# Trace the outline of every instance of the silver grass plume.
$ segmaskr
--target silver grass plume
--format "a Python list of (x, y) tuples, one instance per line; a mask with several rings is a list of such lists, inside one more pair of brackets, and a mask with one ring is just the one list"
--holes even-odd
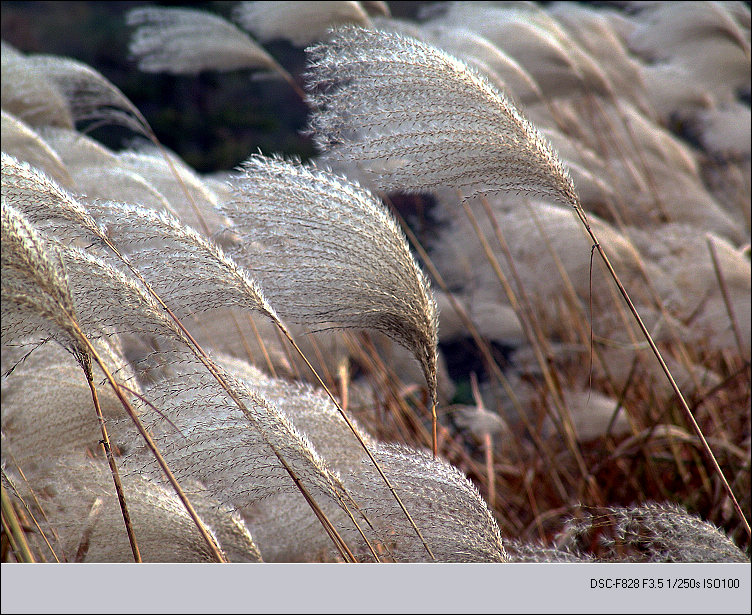
[(51, 337), (80, 358), (86, 354), (86, 346), (75, 324), (75, 307), (59, 252), (34, 228), (23, 214), (7, 203), (3, 196), (2, 205), (2, 338), (4, 343), (30, 336), (40, 338)]
[[(199, 480), (222, 504), (238, 509), (278, 492), (297, 490), (284, 466), (278, 461), (278, 453), (317, 500), (322, 495), (337, 501), (345, 493), (337, 476), (331, 473), (309, 442), (282, 413), (238, 380), (225, 372), (223, 376), (243, 402), (249, 412), (241, 414), (226, 392), (219, 387), (211, 375), (196, 362), (186, 362), (174, 376), (161, 379), (144, 391), (149, 404), (140, 404), (142, 419), (152, 432), (165, 457), (179, 479)], [(129, 464), (141, 473), (145, 472), (158, 478), (158, 469), (137, 439), (130, 444)], [(126, 433), (113, 426), (113, 430), (128, 442)], [(164, 419), (165, 415), (171, 419), (168, 424)]]
[[(331, 469), (339, 473), (346, 488), (365, 513), (377, 534), (386, 538), (392, 556), (398, 561), (426, 561), (426, 552), (364, 452), (352, 439), (350, 430), (329, 398), (311, 386), (270, 377), (240, 360), (217, 356), (217, 361), (234, 376), (272, 402), (311, 443)], [(359, 426), (355, 427), (389, 476), (438, 561), (503, 561), (504, 553), (497, 525), (480, 495), (467, 478), (448, 464), (425, 453), (405, 447), (394, 447), (380, 443)], [(303, 507), (300, 495), (288, 491), (263, 500), (242, 511), (249, 523), (265, 558), (275, 561), (299, 561), (315, 559), (326, 552), (330, 558), (336, 556), (313, 516)], [(346, 534), (348, 544), (355, 548), (360, 559), (370, 560), (360, 537), (351, 530)], [(345, 523), (341, 512), (331, 516), (333, 522)], [(288, 527), (298, 528), (294, 535), (289, 534)]]
[(254, 155), (243, 166), (244, 173), (234, 181), (237, 197), (220, 208), (234, 223), (233, 230), (244, 239), (233, 255), (251, 270), (282, 318), (302, 324), (377, 329), (410, 350), (421, 364), (432, 399), (436, 400), (437, 319), (435, 302), (428, 281), (411, 254), (404, 234), (382, 203), (359, 185), (317, 167)]
[[(352, 436), (352, 432), (331, 400), (321, 389), (314, 388), (311, 384), (271, 377), (245, 361), (225, 355), (216, 354), (215, 359), (223, 368), (286, 415), (296, 428), (314, 444), (316, 450), (332, 468), (339, 468), (341, 463), (354, 457), (359, 459), (363, 454), (363, 448)], [(355, 429), (369, 448), (375, 445), (377, 441), (356, 421), (352, 420)]]
[(244, 32), (220, 16), (205, 11), (182, 8), (139, 7), (128, 12), (127, 25), (137, 26), (130, 43), (130, 53), (138, 62), (139, 68), (146, 72), (164, 72), (174, 74), (195, 74), (205, 70), (221, 70), (228, 71), (247, 68), (263, 69), (269, 71), (280, 70), (277, 62)]
[(669, 503), (646, 503), (638, 506), (598, 508), (596, 514), (591, 514), (586, 508), (584, 518), (571, 521), (567, 533), (576, 539), (589, 533), (593, 528), (612, 527), (614, 538), (604, 539), (607, 552), (604, 559), (624, 561), (623, 549), (628, 549), (627, 560), (649, 562), (676, 562), (693, 563), (727, 562), (748, 563), (749, 559), (722, 531), (711, 523), (691, 514), (681, 506)]
[(30, 125), (37, 127), (46, 125), (73, 128), (74, 121), (64, 95), (46, 76), (34, 70), (26, 55), (20, 52), (2, 40), (2, 52), (0, 56), (2, 64), (0, 84), (1, 90), (1, 101), (3, 110), (13, 114)]
[[(61, 266), (70, 280), (69, 292), (82, 326), (86, 334), (107, 335), (116, 332), (163, 336), (180, 345), (187, 343), (186, 338), (157, 302), (138, 281), (99, 257), (75, 247), (61, 244), (55, 248)], [(2, 159), (2, 195), (5, 202), (11, 203), (33, 222), (41, 225), (57, 238), (106, 238), (105, 231), (79, 202), (42, 173), (3, 154)]]
[(233, 18), (263, 43), (276, 39), (285, 39), (297, 46), (303, 46), (326, 37), (328, 30), (333, 26), (345, 24), (356, 24), (367, 28), (372, 25), (367, 12), (360, 2), (352, 1), (330, 1), (326, 2), (312, 1), (254, 1), (238, 3), (233, 12)]
[(39, 134), (23, 121), (2, 109), (2, 151), (12, 155), (21, 160), (27, 161), (31, 166), (40, 168), (62, 185), (70, 187), (73, 181), (61, 158)]
[(518, 540), (505, 540), (505, 549), (508, 555), (510, 562), (517, 563), (579, 563), (594, 562), (594, 557), (565, 547), (549, 546), (537, 543), (528, 543)]
[(247, 271), (227, 256), (219, 246), (172, 216), (125, 204), (108, 202), (91, 204), (90, 209), (101, 223), (106, 226), (108, 235), (145, 277), (152, 287), (179, 318), (217, 308), (238, 307), (258, 311), (268, 317), (284, 331), (284, 326), (264, 297), (262, 291)]
[(71, 170), (76, 186), (78, 198), (88, 204), (103, 200), (116, 200), (126, 203), (136, 203), (151, 210), (169, 212), (174, 215), (178, 215), (168, 200), (143, 177), (139, 174), (132, 170), (121, 166), (79, 166)]
[[(150, 181), (135, 170), (130, 168), (130, 164), (124, 165), (120, 157), (100, 143), (81, 133), (67, 129), (47, 126), (41, 128), (39, 132), (44, 141), (52, 147), (61, 159), (75, 186), (70, 188), (76, 192), (79, 199), (87, 203), (97, 199), (116, 200), (128, 203), (134, 203), (160, 211), (176, 212), (165, 196)], [(181, 181), (185, 182), (185, 175), (181, 175)]]
[(158, 338), (182, 351), (188, 351), (189, 342), (183, 333), (160, 305), (136, 278), (125, 273), (101, 258), (75, 247), (60, 247), (60, 254), (70, 281), (71, 291), (84, 332), (93, 336), (126, 333)]
[(381, 190), (432, 191), (437, 185), (458, 188), (466, 195), (497, 191), (521, 192), (541, 195), (570, 205), (578, 202), (573, 183), (549, 143), (487, 79), (463, 62), (441, 50), (411, 38), (393, 33), (344, 26), (331, 40), (309, 48), (309, 69), (306, 76), (310, 102), (314, 111), (308, 126), (318, 145), (336, 159), (357, 161), (364, 164)]
[(53, 55), (32, 55), (27, 57), (32, 72), (37, 73), (55, 86), (65, 97), (74, 122), (92, 122), (96, 125), (105, 124), (115, 124), (123, 126), (147, 137), (151, 135), (151, 130), (140, 112), (126, 96), (112, 83), (92, 67), (72, 59)]
[(190, 167), (175, 154), (162, 148), (158, 150), (150, 147), (145, 147), (136, 151), (126, 150), (118, 153), (118, 164), (134, 171), (148, 181), (150, 185), (169, 201), (171, 208), (184, 223), (201, 230), (211, 236), (225, 225), (227, 220), (217, 213), (218, 197)]
[(421, 31), (426, 33), (421, 39), (452, 54), (474, 67), (510, 99), (524, 102), (543, 101), (543, 95), (533, 77), (513, 58), (477, 32), (454, 25), (437, 24), (430, 26), (424, 25)]
[[(507, 558), (497, 524), (483, 499), (475, 487), (459, 470), (429, 453), (402, 446), (378, 443), (372, 448), (375, 458), (392, 479), (393, 484), (429, 546), (436, 562), (504, 562)], [(315, 520), (303, 507), (299, 496), (285, 493), (259, 502), (244, 514), (266, 560), (276, 561), (302, 561), (314, 559), (322, 552), (328, 552), (328, 558), (335, 555), (328, 547), (325, 535), (316, 527)], [(378, 534), (386, 537), (386, 546), (396, 562), (427, 562), (426, 551), (365, 456), (342, 459), (336, 466), (345, 485)], [(369, 559), (363, 547), (359, 545), (357, 555), (364, 560)], [(297, 536), (289, 536), (287, 529), (291, 525), (299, 529)], [(357, 537), (348, 535), (348, 544), (357, 545)]]
[(84, 134), (71, 129), (52, 126), (44, 126), (39, 128), (39, 132), (42, 137), (58, 154), (71, 173), (75, 173), (77, 168), (96, 166), (110, 166), (117, 165), (118, 159), (115, 153), (99, 142)]
[(212, 530), (229, 562), (235, 563), (250, 562), (263, 562), (262, 556), (248, 528), (239, 513), (230, 507), (220, 504), (216, 499), (212, 498), (205, 487), (197, 482), (187, 481), (191, 499), (198, 513)]
[(3, 152), (2, 157), (2, 197), (26, 216), (30, 222), (51, 235), (63, 240), (70, 240), (82, 238), (89, 239), (103, 236), (103, 231), (86, 209), (67, 191), (42, 172), (21, 161)]
[[(487, 505), (474, 485), (454, 466), (425, 452), (399, 445), (379, 443), (373, 452), (385, 472), (394, 477), (395, 484), (405, 505), (419, 526), (437, 559), (448, 562), (502, 562), (507, 560), (499, 529)], [(344, 467), (341, 471), (344, 482), (365, 513), (376, 526), (388, 531), (393, 543), (390, 547), (400, 561), (425, 561), (425, 552), (420, 542), (405, 522), (398, 507), (388, 497), (388, 493), (365, 457), (360, 462), (349, 466), (347, 478)]]
[(608, 79), (600, 67), (561, 26), (549, 12), (532, 3), (520, 3), (498, 6), (481, 2), (448, 2), (435, 5), (445, 14), (433, 20), (427, 24), (443, 23), (453, 27), (462, 27), (481, 35), (516, 59), (531, 73), (547, 100), (567, 97), (576, 92), (587, 90), (599, 95), (610, 94), (611, 88)]

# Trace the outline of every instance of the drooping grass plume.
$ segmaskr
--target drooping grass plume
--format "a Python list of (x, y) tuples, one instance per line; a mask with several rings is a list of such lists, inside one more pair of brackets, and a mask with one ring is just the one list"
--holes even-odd
[(589, 54), (578, 45), (576, 39), (570, 37), (550, 12), (533, 3), (510, 5), (495, 5), (484, 3), (449, 2), (434, 6), (434, 13), (443, 13), (427, 23), (441, 23), (454, 27), (463, 27), (482, 35), (517, 60), (534, 78), (547, 100), (563, 98), (584, 90), (599, 94), (608, 93), (611, 88), (607, 77)]
[(42, 169), (51, 177), (64, 186), (71, 187), (72, 180), (68, 171), (57, 153), (46, 143), (42, 137), (27, 124), (3, 109), (2, 114), (2, 151), (28, 162), (32, 166)]
[(507, 100), (504, 95), (465, 63), (432, 46), (397, 34), (344, 26), (329, 42), (310, 47), (307, 86), (314, 111), (309, 127), (319, 147), (336, 158), (357, 160), (372, 172), (374, 181), (382, 190), (430, 191), (437, 186), (455, 187), (470, 195), (499, 190), (543, 195), (569, 204), (577, 200), (573, 184), (548, 142)]
[(26, 216), (32, 224), (38, 225), (40, 229), (62, 240), (70, 241), (85, 237), (84, 241), (103, 236), (103, 231), (86, 209), (67, 191), (38, 169), (3, 152), (2, 157), (2, 197)]
[(735, 17), (732, 3), (704, 2), (692, 2), (691, 6), (668, 3), (657, 3), (640, 8), (633, 20), (634, 27), (627, 37), (627, 44), (632, 52), (645, 58), (648, 62), (657, 66), (666, 65), (679, 70), (684, 79), (705, 90), (713, 99), (723, 102), (734, 100), (739, 89), (744, 87), (749, 88), (750, 70), (749, 8), (745, 12), (743, 3), (739, 3), (739, 8), (746, 13), (746, 24), (742, 25)]
[(78, 168), (97, 166), (113, 166), (117, 164), (117, 157), (115, 153), (101, 143), (84, 134), (72, 129), (52, 126), (44, 126), (39, 128), (40, 135), (57, 153), (70, 171), (74, 174)]
[[(437, 561), (504, 561), (505, 556), (497, 524), (473, 484), (459, 471), (428, 453), (403, 446), (385, 445), (374, 438), (360, 425), (355, 426), (392, 482), (429, 545)], [(398, 561), (426, 561), (426, 551), (362, 449), (353, 442), (349, 428), (327, 396), (309, 386), (270, 377), (240, 361), (218, 357), (218, 361), (231, 373), (270, 400), (312, 444), (342, 480), (381, 538), (386, 538), (391, 555)], [(295, 561), (314, 558), (318, 553), (331, 551), (326, 539), (309, 512), (302, 508), (299, 496), (289, 491), (256, 503), (244, 513), (258, 538), (261, 550), (273, 561)], [(298, 527), (298, 534), (289, 534), (288, 527)], [(358, 544), (358, 537), (353, 534), (350, 544)]]
[[(379, 443), (374, 448), (374, 456), (392, 479), (394, 485), (430, 547), (435, 562), (505, 562), (506, 556), (497, 525), (475, 486), (457, 469), (441, 459), (434, 458), (430, 451), (418, 451), (409, 447)], [(300, 498), (292, 494), (282, 494), (257, 503), (245, 514), (261, 550), (268, 561), (309, 561), (325, 554), (327, 562), (333, 555), (310, 515), (301, 506)], [(363, 456), (340, 460), (337, 467), (345, 484), (377, 531), (387, 538), (386, 544), (392, 557), (399, 562), (427, 562), (426, 551), (376, 473), (369, 459)], [(289, 526), (300, 528), (298, 537), (289, 535)]]
[(160, 212), (168, 212), (173, 215), (177, 215), (176, 211), (164, 195), (159, 192), (153, 185), (142, 176), (131, 169), (120, 166), (88, 166), (75, 168), (72, 173), (76, 183), (76, 191), (80, 200), (89, 205), (98, 201), (117, 200), (124, 203), (136, 203), (145, 208)]
[(540, 101), (543, 97), (542, 92), (532, 76), (512, 57), (493, 44), (488, 39), (473, 31), (444, 24), (436, 24), (431, 27), (426, 24), (422, 30), (428, 37), (428, 42), (462, 59), (486, 76), (507, 98), (525, 102)]
[(188, 352), (188, 340), (180, 329), (142, 284), (105, 260), (78, 248), (69, 248), (62, 251), (61, 257), (71, 282), (71, 289), (81, 322), (86, 331), (96, 334), (126, 333), (159, 338), (180, 352)]
[(384, 206), (366, 190), (335, 175), (315, 167), (257, 155), (250, 158), (244, 165), (244, 173), (235, 180), (236, 198), (222, 205), (222, 210), (234, 223), (233, 231), (241, 235), (242, 241), (232, 254), (254, 274), (282, 318), (303, 324), (352, 328), (373, 328), (391, 337), (410, 350), (421, 364), (431, 395), (435, 400), (437, 327), (435, 303), (428, 282), (410, 252), (403, 234)]
[(80, 314), (70, 290), (63, 255), (66, 248), (56, 246), (35, 229), (21, 213), (8, 204), (3, 195), (2, 207), (2, 280), (0, 292), (2, 296), (2, 340), (6, 342), (32, 337), (44, 339), (45, 334), (60, 344), (75, 357), (85, 375), (101, 430), (102, 442), (106, 452), (133, 556), (138, 563), (141, 559), (127, 508), (117, 467), (111, 452), (109, 439), (93, 379), (92, 356), (110, 380), (116, 393), (117, 387), (91, 342), (81, 329)]
[(151, 130), (140, 112), (120, 90), (100, 73), (89, 66), (73, 59), (59, 56), (39, 54), (26, 56), (32, 72), (38, 74), (52, 84), (65, 98), (74, 122), (86, 122), (89, 128), (104, 124), (115, 124), (124, 126), (137, 133), (149, 137), (153, 136)]
[(271, 2), (265, 1), (239, 2), (235, 7), (233, 15), (234, 19), (261, 41), (266, 42), (276, 39), (287, 39), (294, 45), (303, 46), (326, 37), (329, 27), (345, 24), (354, 24), (366, 27), (371, 25), (367, 9), (358, 1), (333, 1), (323, 2), (301, 1)]
[(203, 182), (196, 172), (177, 156), (163, 148), (158, 150), (148, 147), (135, 150), (124, 150), (118, 154), (118, 163), (143, 177), (149, 184), (168, 200), (172, 210), (182, 222), (210, 236), (214, 235), (228, 221), (217, 212), (218, 198), (214, 191)]
[(604, 528), (612, 529), (611, 536), (604, 541), (608, 549), (604, 559), (608, 561), (667, 562), (700, 563), (722, 562), (731, 563), (748, 563), (749, 559), (725, 534), (711, 523), (702, 520), (677, 504), (651, 502), (636, 506), (605, 507), (592, 512), (585, 509), (583, 518), (572, 520), (567, 530), (574, 540), (579, 540), (590, 532)]
[(264, 297), (260, 288), (247, 271), (226, 255), (220, 247), (172, 216), (125, 204), (107, 202), (91, 204), (90, 208), (99, 221), (106, 226), (108, 235), (150, 282), (151, 286), (178, 316), (191, 315), (217, 308), (237, 307), (261, 312), (284, 330), (284, 326)]
[[(349, 507), (352, 502), (337, 477), (328, 471), (325, 463), (285, 417), (263, 399), (218, 367), (213, 369), (222, 373), (221, 384), (198, 363), (188, 364), (179, 377), (162, 379), (146, 393), (151, 400), (142, 410), (147, 421), (155, 423), (153, 427), (170, 463), (183, 478), (201, 481), (218, 500), (231, 507), (246, 506), (275, 492), (292, 491), (300, 492), (346, 561), (356, 561), (350, 550), (324, 508), (338, 507), (347, 511), (347, 517), (355, 523)], [(145, 459), (143, 465), (135, 456), (131, 462), (139, 464), (139, 472), (149, 471), (151, 458)], [(166, 426), (162, 414), (165, 408), (174, 419)], [(135, 453), (139, 443), (138, 439), (133, 445)], [(321, 500), (329, 500), (329, 507)], [(160, 410), (152, 412), (158, 406)]]
[[(465, 196), (494, 191), (536, 194), (571, 206), (582, 224), (679, 401), (685, 417), (702, 444), (707, 460), (722, 482), (749, 536), (750, 526), (690, 408), (629, 295), (592, 228), (570, 178), (550, 144), (485, 79), (456, 58), (413, 39), (389, 33), (345, 27), (328, 42), (310, 48), (308, 87), (314, 114), (308, 125), (320, 147), (336, 158), (351, 158), (362, 163), (373, 175), (378, 186), (383, 190), (429, 191), (442, 186), (454, 187)], [(558, 27), (552, 19), (538, 14), (536, 18), (553, 32)]]
[(3, 196), (2, 209), (2, 331), (3, 342), (33, 336), (40, 340), (50, 336), (79, 357), (86, 355), (85, 346), (80, 333), (71, 322), (76, 312), (60, 255), (55, 249), (47, 246), (45, 240), (22, 213), (7, 203)]
[[(132, 276), (125, 273), (101, 258), (74, 247), (58, 247), (67, 273), (73, 282), (71, 289), (81, 325), (88, 334), (103, 335), (121, 332), (159, 340), (160, 354), (170, 362), (192, 356), (200, 362), (252, 423), (253, 415), (231, 383), (228, 383), (161, 298), (128, 260), (124, 258), (107, 236), (80, 204), (49, 180), (42, 181), (22, 165), (13, 165), (14, 160), (8, 159), (8, 168), (18, 171), (22, 187), (42, 194), (47, 202), (36, 208), (37, 213), (47, 207), (59, 204), (63, 212), (61, 219), (75, 231), (77, 224), (112, 248)], [(197, 258), (191, 259), (194, 264), (203, 260), (203, 266), (218, 268), (220, 273), (230, 274), (235, 293), (223, 291), (224, 297), (273, 314), (263, 301), (257, 288), (237, 267), (209, 242), (193, 231), (187, 231), (175, 220), (157, 216), (151, 218), (158, 223), (157, 235), (169, 228), (175, 241), (185, 250), (187, 243), (200, 252)], [(292, 480), (299, 484), (293, 468), (289, 468), (284, 457), (285, 452), (272, 448)], [(183, 294), (183, 299), (189, 302), (193, 311), (206, 308), (193, 297)], [(189, 286), (173, 283), (173, 292), (180, 293)], [(203, 295), (204, 300), (209, 299), (217, 306), (217, 297), (209, 293)], [(21, 195), (17, 201), (28, 195), (22, 190), (17, 190)], [(9, 188), (15, 188), (17, 184), (9, 180)], [(285, 330), (277, 318), (280, 327)]]
[[(487, 505), (476, 488), (459, 470), (443, 460), (433, 457), (431, 453), (397, 445), (379, 444), (373, 453), (382, 467), (394, 477), (402, 498), (418, 524), (423, 528), (429, 544), (438, 561), (465, 562), (504, 562), (506, 557), (498, 527)], [(425, 551), (405, 522), (399, 510), (388, 498), (388, 494), (364, 458), (360, 463), (349, 467), (353, 483), (350, 488), (354, 496), (369, 517), (375, 517), (384, 528), (393, 528), (393, 551), (399, 554), (402, 561), (425, 561)]]
[(130, 52), (139, 62), (139, 69), (149, 72), (165, 72), (175, 74), (195, 74), (205, 70), (218, 70), (257, 69), (269, 74), (277, 74), (288, 83), (298, 96), (303, 98), (304, 94), (290, 73), (243, 31), (230, 22), (219, 16), (205, 11), (183, 8), (141, 7), (129, 11), (127, 19), (129, 24), (137, 27), (130, 44)]
[[(196, 361), (174, 366), (175, 375), (160, 380), (143, 392), (151, 404), (141, 404), (141, 414), (179, 478), (199, 480), (217, 498), (226, 505), (239, 508), (277, 492), (297, 490), (286, 470), (277, 457), (278, 452), (316, 499), (324, 496), (336, 501), (343, 492), (339, 479), (328, 470), (326, 463), (283, 414), (242, 383), (225, 373), (225, 379), (242, 398), (249, 411), (245, 418), (238, 410), (232, 400)], [(139, 472), (148, 472), (156, 478), (158, 471), (136, 440), (131, 443), (131, 464), (138, 464)], [(164, 421), (163, 414), (170, 417), (170, 424)]]
[(140, 7), (129, 11), (127, 18), (127, 24), (136, 27), (130, 43), (130, 52), (137, 61), (139, 68), (146, 72), (164, 72), (174, 74), (195, 74), (205, 70), (221, 70), (226, 71), (248, 68), (274, 71), (278, 69), (276, 61), (244, 32), (218, 15), (201, 10), (182, 8)]
[(20, 52), (2, 40), (2, 70), (0, 82), (2, 107), (4, 111), (11, 113), (28, 124), (36, 127), (48, 125), (73, 129), (74, 120), (65, 97), (58, 87), (43, 74), (35, 70), (25, 54)]

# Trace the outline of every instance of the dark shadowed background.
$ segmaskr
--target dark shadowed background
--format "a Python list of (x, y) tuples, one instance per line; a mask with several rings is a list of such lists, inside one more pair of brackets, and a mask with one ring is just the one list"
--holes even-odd
[[(231, 169), (260, 148), (265, 153), (293, 155), (306, 159), (315, 154), (312, 141), (299, 133), (305, 122), (306, 106), (285, 82), (271, 78), (259, 79), (247, 70), (226, 73), (206, 72), (196, 76), (178, 76), (142, 73), (128, 56), (128, 43), (132, 28), (125, 24), (125, 13), (134, 7), (147, 4), (204, 8), (229, 19), (235, 2), (222, 1), (189, 3), (153, 2), (4, 2), (0, 3), (2, 22), (2, 39), (24, 53), (47, 53), (71, 57), (95, 68), (122, 90), (148, 120), (161, 142), (178, 153), (188, 164), (200, 172), (208, 172)], [(297, 79), (305, 64), (305, 52), (281, 40), (264, 46)], [(102, 128), (92, 135), (114, 148), (119, 148), (126, 135), (118, 129)], [(389, 2), (393, 16), (413, 16), (421, 2)]]

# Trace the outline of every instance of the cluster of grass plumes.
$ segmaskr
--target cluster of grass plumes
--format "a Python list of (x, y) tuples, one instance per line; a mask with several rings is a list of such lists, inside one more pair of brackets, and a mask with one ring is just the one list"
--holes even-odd
[[(37, 525), (31, 551), (42, 559), (129, 559), (127, 541), (101, 550), (101, 524), (124, 538), (123, 515), (96, 502), (115, 493), (102, 476), (70, 478), (100, 460), (95, 416), (86, 405), (89, 388), (65, 353), (46, 351), (55, 341), (73, 352), (99, 390), (104, 415), (126, 502), (132, 498), (130, 531), (142, 540), (145, 560), (216, 560), (219, 547), (231, 561), (615, 561), (742, 561), (750, 539), (749, 149), (728, 127), (749, 120), (749, 8), (698, 4), (696, 15), (659, 5), (629, 10), (447, 3), (428, 8), (415, 23), (392, 19), (383, 3), (332, 3), (304, 28), (309, 3), (242, 3), (231, 16), (262, 43), (277, 37), (307, 46), (308, 70), (292, 78), (250, 35), (216, 15), (181, 9), (143, 8), (131, 12), (132, 54), (144, 71), (191, 72), (257, 68), (306, 85), (307, 127), (322, 155), (309, 163), (257, 154), (219, 180), (199, 175), (159, 144), (140, 114), (113, 85), (75, 62), (29, 56), (3, 46), (3, 151), (3, 210), (3, 342), (40, 344), (4, 352), (3, 459), (17, 514), (30, 528), (48, 506), (61, 513)], [(113, 152), (75, 129), (100, 120), (121, 123), (156, 144)], [(166, 475), (157, 448), (204, 523), (194, 519)], [(50, 409), (48, 421), (19, 417), (31, 399)], [(687, 36), (707, 47), (704, 62), (692, 66)], [(65, 501), (76, 487), (93, 495), (81, 508)], [(684, 90), (662, 88), (660, 76), (684, 77)], [(655, 46), (671, 23), (682, 23), (665, 48)], [(34, 376), (39, 367), (67, 375), (58, 381)], [(49, 443), (49, 459), (25, 448), (31, 443)], [(175, 542), (159, 555), (159, 540)]]

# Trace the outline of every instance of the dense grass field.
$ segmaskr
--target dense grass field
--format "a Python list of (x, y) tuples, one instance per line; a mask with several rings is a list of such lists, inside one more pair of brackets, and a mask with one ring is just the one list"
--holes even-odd
[(2, 3), (3, 296), (2, 307), (3, 561), (538, 562), (587, 561), (748, 561), (750, 541), (750, 12), (748, 3), (410, 3), (206, 2), (184, 8), (136, 3)]

